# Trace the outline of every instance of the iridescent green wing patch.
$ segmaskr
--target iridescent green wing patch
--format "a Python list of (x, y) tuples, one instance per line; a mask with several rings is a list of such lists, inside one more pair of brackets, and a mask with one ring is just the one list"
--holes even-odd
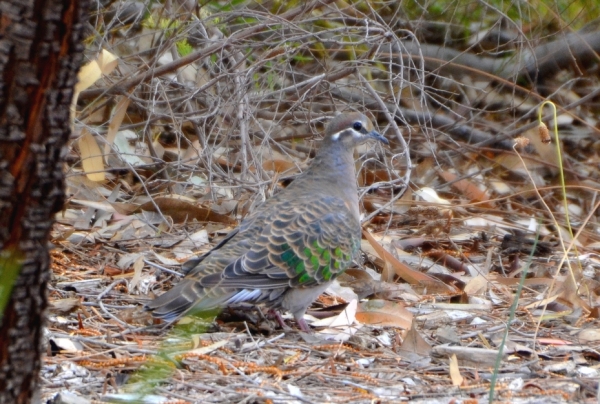
[(273, 281), (288, 279), (290, 287), (299, 286), (308, 287), (330, 281), (342, 272), (350, 265), (360, 243), (360, 225), (341, 199), (330, 197), (315, 200), (308, 204), (289, 206), (262, 218), (261, 234), (256, 238), (244, 257), (229, 265), (225, 275), (229, 277), (262, 276)]

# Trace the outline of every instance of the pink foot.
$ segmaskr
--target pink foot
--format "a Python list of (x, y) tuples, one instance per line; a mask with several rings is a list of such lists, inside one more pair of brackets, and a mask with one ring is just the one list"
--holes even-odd
[(287, 331), (291, 329), (285, 324), (285, 323), (281, 315), (277, 310), (271, 309), (268, 313), (275, 318), (276, 321), (278, 322), (282, 329)]
[(297, 318), (296, 321), (299, 326), (304, 332), (312, 334), (313, 331), (312, 330), (308, 325), (302, 316), (301, 318)]

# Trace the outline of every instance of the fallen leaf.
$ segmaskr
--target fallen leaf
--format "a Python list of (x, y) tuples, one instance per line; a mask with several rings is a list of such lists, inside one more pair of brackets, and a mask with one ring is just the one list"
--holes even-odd
[(343, 312), (334, 317), (315, 321), (311, 324), (315, 326), (320, 325), (327, 325), (326, 329), (322, 330), (317, 334), (327, 340), (332, 340), (340, 342), (346, 341), (359, 330), (363, 326), (360, 324), (356, 324), (355, 319), (357, 308), (357, 300), (352, 300), (348, 304)]
[(458, 179), (457, 175), (448, 171), (441, 171), (440, 169), (439, 173), (442, 178), (446, 181), (451, 183), (451, 186), (460, 192), (471, 201), (482, 202), (489, 202), (482, 205), (483, 206), (493, 206), (489, 201), (490, 198), (486, 190), (482, 190), (475, 184), (467, 179)]
[[(561, 346), (570, 345), (574, 344), (572, 342), (561, 339), (555, 338), (538, 338), (537, 337), (536, 342), (542, 345), (548, 345)], [(581, 332), (577, 335), (580, 337), (580, 342), (594, 342), (591, 340), (582, 340), (581, 336)]]
[(139, 284), (142, 277), (142, 270), (144, 266), (144, 258), (141, 254), (134, 263), (133, 265), (134, 273), (132, 278), (129, 283), (129, 286), (131, 290), (133, 290), (137, 288)]
[(195, 219), (200, 222), (211, 222), (231, 224), (235, 224), (238, 222), (229, 216), (217, 213), (208, 208), (196, 206), (190, 203), (176, 198), (160, 197), (154, 199), (154, 202), (147, 202), (140, 206), (140, 210), (155, 212), (157, 207), (164, 215), (171, 216), (175, 223), (183, 223), (190, 220)]
[(94, 137), (84, 128), (82, 130), (82, 136), (79, 138), (78, 143), (81, 155), (82, 167), (88, 179), (98, 182), (103, 182), (105, 179), (104, 164), (101, 151)]
[(449, 372), (452, 382), (453, 386), (459, 387), (463, 384), (464, 380), (464, 379), (460, 373), (457, 357), (454, 353), (449, 359)]
[(118, 65), (118, 58), (113, 54), (104, 49), (103, 48), (100, 54), (97, 59), (97, 62), (101, 70), (102, 74), (107, 75), (111, 73)]
[(360, 322), (364, 324), (402, 328), (407, 330), (411, 327), (413, 318), (412, 314), (406, 309), (398, 303), (377, 299), (361, 302), (356, 315), (356, 319)]
[(74, 98), (78, 96), (80, 92), (88, 88), (96, 82), (102, 75), (102, 71), (97, 61), (98, 60), (93, 60), (83, 66), (82, 66), (78, 74), (78, 81), (75, 87), (75, 94)]
[(105, 156), (110, 153), (112, 144), (113, 144), (117, 133), (123, 121), (126, 112), (130, 102), (129, 98), (125, 96), (121, 96), (115, 107), (113, 111), (112, 117), (109, 123), (106, 135), (106, 141), (104, 147)]
[(402, 351), (417, 355), (420, 357), (425, 357), (429, 356), (432, 348), (431, 347), (416, 330), (413, 325), (408, 331), (399, 350)]
[(368, 186), (378, 182), (388, 182), (398, 177), (394, 175), (394, 178), (390, 177), (390, 171), (386, 169), (369, 169), (363, 166), (362, 167), (358, 174), (358, 182), (360, 186)]
[[(198, 347), (188, 351), (183, 355), (188, 355), (192, 356), (197, 355), (205, 355), (210, 353), (228, 344), (230, 340), (226, 339), (215, 342), (208, 346), (201, 346), (199, 339), (195, 335), (192, 339), (193, 341), (194, 347)], [(181, 352), (177, 352), (176, 354), (181, 354)]]
[(589, 329), (584, 329), (580, 331), (577, 335), (578, 339), (580, 343), (588, 343), (600, 341), (600, 330), (599, 330), (595, 328), (587, 328)]
[(382, 246), (374, 238), (368, 231), (363, 229), (363, 235), (375, 250), (378, 255), (386, 262), (390, 263), (394, 269), (396, 274), (397, 275), (412, 285), (423, 285), (427, 284), (430, 293), (435, 293), (432, 289), (438, 289), (446, 293), (450, 290), (446, 285), (434, 278), (420, 272), (412, 269), (398, 260)]
[(63, 315), (68, 314), (75, 311), (81, 306), (81, 300), (77, 297), (68, 297), (70, 298), (59, 299), (50, 301), (48, 308), (50, 312), (57, 314)]
[(83, 351), (83, 345), (79, 342), (73, 340), (69, 338), (64, 338), (52, 338), (49, 340), (53, 349), (60, 352), (69, 352), (71, 353)]
[(424, 187), (414, 192), (414, 194), (420, 197), (426, 202), (438, 204), (443, 205), (451, 205), (451, 202), (447, 200), (442, 198), (438, 195), (436, 191), (428, 187)]
[(262, 167), (268, 171), (273, 171), (279, 173), (285, 172), (293, 169), (297, 167), (293, 162), (277, 159), (269, 160), (263, 162)]
[(470, 296), (477, 295), (483, 295), (487, 289), (489, 281), (482, 275), (478, 275), (467, 282), (466, 286), (464, 287), (463, 291)]
[(71, 105), (71, 123), (75, 115), (76, 108), (78, 97), (81, 91), (83, 91), (91, 86), (104, 75), (110, 74), (116, 67), (118, 63), (117, 57), (109, 52), (103, 49), (96, 60), (92, 60), (81, 68), (78, 74), (78, 81), (75, 86), (73, 98)]

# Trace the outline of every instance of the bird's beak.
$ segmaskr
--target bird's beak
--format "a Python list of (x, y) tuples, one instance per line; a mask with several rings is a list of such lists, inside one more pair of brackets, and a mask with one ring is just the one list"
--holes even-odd
[(367, 137), (381, 142), (387, 145), (389, 145), (389, 141), (382, 135), (376, 131), (374, 130), (373, 130), (368, 133), (367, 132)]

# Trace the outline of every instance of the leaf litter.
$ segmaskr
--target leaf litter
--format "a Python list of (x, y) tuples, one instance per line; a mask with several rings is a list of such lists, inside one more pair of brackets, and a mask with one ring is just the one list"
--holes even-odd
[[(597, 231), (598, 149), (593, 123), (596, 105), (579, 108), (577, 120), (559, 115), (565, 166), (570, 224), (580, 232), (571, 235), (561, 199), (555, 146), (524, 130), (529, 143), (523, 151), (473, 145), (463, 138), (434, 135), (433, 127), (391, 119), (403, 115), (387, 104), (435, 114), (459, 113), (483, 100), (494, 107), (477, 109), (468, 124), (499, 134), (498, 125), (514, 125), (508, 107), (522, 120), (539, 100), (491, 86), (490, 82), (448, 81), (439, 84), (457, 91), (447, 111), (436, 109), (441, 96), (421, 79), (418, 66), (379, 46), (384, 40), (400, 47), (407, 45), (389, 26), (369, 18), (369, 28), (352, 18), (362, 13), (357, 6), (326, 1), (279, 11), (299, 20), (280, 31), (283, 19), (243, 7), (224, 14), (208, 7), (198, 21), (187, 13), (163, 18), (157, 8), (138, 26), (118, 23), (93, 54), (102, 55), (84, 71), (75, 106), (75, 138), (67, 157), (67, 202), (54, 227), (47, 331), (48, 351), (42, 371), (44, 399), (60, 394), (83, 400), (126, 402), (436, 402), (487, 400), (496, 362), (501, 355), (495, 390), (497, 399), (506, 402), (595, 402), (600, 368), (598, 306), (599, 237)], [(184, 318), (172, 328), (156, 323), (142, 308), (144, 302), (175, 284), (184, 273), (180, 264), (211, 249), (258, 204), (287, 185), (310, 160), (327, 117), (350, 107), (369, 111), (392, 142), (390, 149), (360, 149), (357, 164), (364, 223), (362, 253), (354, 266), (312, 306), (307, 317), (316, 330), (310, 335), (279, 327), (266, 313), (246, 307), (228, 308), (205, 319)], [(575, 102), (585, 96), (587, 86), (575, 80), (572, 89), (556, 89), (563, 98)], [(134, 28), (141, 34), (125, 46), (120, 37)], [(510, 308), (517, 298), (516, 311), (503, 346)], [(317, 16), (328, 22), (317, 28), (308, 22)], [(408, 155), (396, 135), (407, 138), (411, 151)], [(182, 53), (184, 38), (193, 51), (189, 56)], [(522, 295), (514, 294), (522, 281)], [(386, 14), (384, 7), (370, 12)], [(148, 68), (156, 77), (143, 75)]]

